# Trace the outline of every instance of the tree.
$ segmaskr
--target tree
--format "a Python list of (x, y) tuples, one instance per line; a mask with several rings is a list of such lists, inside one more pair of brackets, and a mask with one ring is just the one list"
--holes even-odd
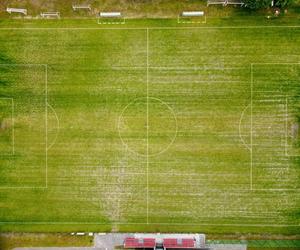
[(246, 7), (250, 8), (251, 9), (261, 9), (266, 8), (270, 6), (271, 6), (272, 0), (245, 0), (244, 2)]
[(274, 6), (281, 8), (282, 8), (286, 7), (290, 5), (295, 1), (293, 0), (274, 0)]
[[(245, 6), (251, 9), (262, 9), (267, 8), (271, 6), (273, 1), (271, 0), (244, 0)], [(294, 2), (294, 0), (274, 0), (274, 6), (276, 7), (283, 8), (288, 6)]]

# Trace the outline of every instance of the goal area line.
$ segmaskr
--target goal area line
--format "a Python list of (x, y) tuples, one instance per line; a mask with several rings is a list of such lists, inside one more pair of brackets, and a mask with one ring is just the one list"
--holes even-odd
[(185, 17), (178, 15), (177, 20), (177, 24), (206, 24), (207, 22), (207, 17), (206, 15), (199, 17)]
[(125, 17), (119, 18), (105, 18), (97, 17), (97, 24), (102, 25), (120, 25), (120, 24), (122, 25), (126, 24), (126, 19)]

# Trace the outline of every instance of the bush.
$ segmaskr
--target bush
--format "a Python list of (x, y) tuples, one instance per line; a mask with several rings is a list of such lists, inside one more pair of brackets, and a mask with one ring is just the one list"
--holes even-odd
[[(246, 7), (250, 8), (251, 9), (261, 9), (270, 7), (272, 3), (272, 0), (245, 0), (244, 2)], [(294, 0), (274, 0), (274, 6), (276, 7), (283, 8), (288, 6), (294, 2), (296, 1)]]

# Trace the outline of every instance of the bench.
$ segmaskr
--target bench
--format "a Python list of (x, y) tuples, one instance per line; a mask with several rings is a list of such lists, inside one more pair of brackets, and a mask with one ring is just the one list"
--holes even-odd
[(27, 9), (15, 8), (9, 8), (8, 6), (6, 10), (9, 14), (14, 13), (20, 13), (26, 15), (27, 15)]

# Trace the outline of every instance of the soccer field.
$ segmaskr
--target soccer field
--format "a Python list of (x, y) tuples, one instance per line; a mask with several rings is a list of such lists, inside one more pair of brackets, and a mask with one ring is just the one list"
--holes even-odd
[(119, 28), (71, 29), (0, 29), (0, 215), (1, 227), (19, 229), (31, 225), (43, 230), (50, 224), (51, 230), (62, 229), (69, 230), (82, 229), (145, 230), (200, 231), (206, 229), (212, 232), (234, 231), (267, 232), (275, 231), (281, 233), (298, 232), (300, 223), (299, 164), (300, 28), (296, 27), (205, 27), (146, 27), (128, 28), (124, 25)]

